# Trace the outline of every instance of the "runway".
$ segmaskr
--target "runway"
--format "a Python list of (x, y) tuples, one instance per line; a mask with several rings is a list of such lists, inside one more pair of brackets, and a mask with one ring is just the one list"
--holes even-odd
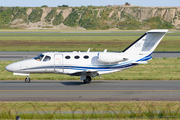
[[(27, 59), (31, 59), (40, 54), (44, 52), (0, 52), (0, 61), (9, 61), (7, 60), (14, 61), (23, 60)], [(169, 58), (175, 58), (180, 57), (180, 53), (179, 51), (177, 52), (153, 52), (152, 55), (153, 58), (164, 58), (162, 57)]]
[(43, 81), (45, 80), (39, 81), (35, 81), (35, 80), (30, 83), (24, 83), (24, 81), (11, 80), (5, 81), (1, 80), (0, 83), (0, 101), (179, 101), (180, 99), (180, 81), (172, 80), (168, 81), (162, 80), (132, 80), (134, 81), (128, 80), (125, 81), (107, 80), (106, 81), (94, 80), (90, 83), (92, 84), (85, 84), (84, 85), (82, 81), (69, 81), (65, 80), (53, 81)]
[[(171, 80), (167, 81), (163, 80), (132, 80), (134, 81), (128, 80), (123, 81), (121, 80), (109, 80), (105, 81), (97, 80), (92, 80), (91, 84), (85, 84), (81, 81), (77, 80), (78, 81), (57, 80), (59, 81), (49, 80), (50, 81), (45, 80), (37, 81), (32, 79), (31, 83), (25, 83), (24, 81), (12, 80), (0, 80), (0, 101), (180, 101), (180, 81), (176, 80)], [(9, 60), (14, 61), (29, 59), (33, 58), (43, 52), (0, 52), (0, 61), (5, 61)], [(27, 36), (38, 36), (40, 37), (45, 35), (32, 35), (30, 34), (35, 33), (144, 33), (147, 31), (105, 31), (107, 32), (101, 31), (97, 32), (89, 31), (78, 32), (74, 31), (70, 32), (60, 32), (56, 31), (50, 32), (29, 32), (31, 31), (23, 32), (25, 31), (19, 32), (0, 32), (1, 33), (27, 33), (27, 35), (1, 35), (2, 37)], [(173, 58), (180, 57), (180, 52), (153, 52), (152, 55), (153, 58)], [(53, 34), (55, 35), (46, 35), (47, 36), (71, 36), (69, 35)], [(172, 34), (179, 37), (179, 31), (172, 31), (178, 34)], [(72, 36), (84, 36), (79, 34), (79, 35), (70, 35)], [(93, 35), (83, 35), (86, 36), (95, 36)], [(107, 36), (105, 35), (95, 35), (98, 36)], [(111, 35), (114, 36), (122, 36), (120, 35)], [(171, 37), (171, 34), (166, 35)], [(136, 36), (135, 34), (131, 36)]]
[[(147, 81), (147, 80), (142, 81), (138, 80), (130, 81), (116, 81), (112, 80), (106, 81), (102, 81), (92, 80), (91, 84), (85, 84), (81, 81), (67, 81), (63, 80), (55, 81), (36, 81), (32, 80), (32, 82), (28, 84), (23, 81), (11, 80), (4, 81), (0, 79), (0, 101), (145, 101), (164, 101), (162, 100), (169, 101), (180, 101), (180, 81), (171, 80), (169, 81), (165, 81), (157, 80), (159, 81), (151, 80)], [(13, 60), (17, 60), (30, 59), (43, 52), (0, 52), (0, 61)], [(176, 57), (180, 57), (180, 52), (153, 52), (152, 57), (156, 58), (160, 58), (167, 57), (165, 58)]]

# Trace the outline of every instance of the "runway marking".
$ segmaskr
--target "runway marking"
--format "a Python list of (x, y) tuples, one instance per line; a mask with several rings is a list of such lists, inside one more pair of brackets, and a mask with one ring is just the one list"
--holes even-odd
[(180, 92), (180, 90), (0, 90), (0, 92)]

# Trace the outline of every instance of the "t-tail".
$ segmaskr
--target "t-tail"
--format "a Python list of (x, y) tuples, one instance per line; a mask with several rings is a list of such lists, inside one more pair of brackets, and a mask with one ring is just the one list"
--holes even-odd
[(149, 55), (153, 52), (160, 42), (165, 35), (168, 31), (167, 29), (156, 29), (158, 30), (154, 29), (156, 30), (151, 30), (147, 32), (143, 35), (137, 40), (128, 47), (122, 52), (125, 54), (130, 54), (132, 55), (133, 53), (133, 57), (135, 55), (141, 55), (139, 54), (145, 55)]
[(122, 52), (107, 52), (107, 49), (103, 52), (90, 52), (90, 48), (87, 52), (59, 52), (43, 53), (33, 59), (26, 60), (24, 61), (20, 61), (6, 66), (6, 70), (11, 72), (15, 75), (23, 75), (27, 76), (25, 80), (26, 84), (30, 82), (30, 78), (29, 77), (30, 73), (49, 73), (64, 74), (74, 76), (81, 76), (81, 80), (82, 80), (87, 84), (91, 83), (91, 78), (94, 78), (95, 76), (99, 76), (102, 74), (106, 74), (124, 70), (135, 66), (140, 64), (144, 64), (148, 62), (147, 61), (151, 59), (151, 54), (155, 49), (168, 31), (169, 30), (151, 30), (147, 32)]

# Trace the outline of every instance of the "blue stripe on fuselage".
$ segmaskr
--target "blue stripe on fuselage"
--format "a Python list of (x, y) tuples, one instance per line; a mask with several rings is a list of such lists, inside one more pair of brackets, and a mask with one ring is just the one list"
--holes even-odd
[(138, 60), (134, 60), (118, 64), (112, 65), (102, 65), (90, 66), (86, 67), (80, 66), (55, 66), (55, 67), (51, 65), (51, 66), (34, 67), (33, 68), (21, 69), (22, 70), (26, 70), (41, 69), (55, 69), (53, 68), (60, 69), (64, 69), (79, 70), (85, 70), (89, 69), (100, 71), (111, 71), (116, 69), (125, 68), (131, 67), (136, 65), (131, 63), (135, 61), (137, 62), (142, 61), (146, 61), (152, 59), (151, 54), (149, 54), (149, 55), (142, 58)]

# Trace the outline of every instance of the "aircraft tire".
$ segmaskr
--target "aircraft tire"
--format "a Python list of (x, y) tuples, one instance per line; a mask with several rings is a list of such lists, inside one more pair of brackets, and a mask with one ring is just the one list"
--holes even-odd
[(85, 84), (89, 84), (91, 81), (91, 77), (89, 76), (88, 75), (84, 81)]
[(26, 83), (30, 83), (30, 81), (31, 81), (29, 77), (28, 76), (25, 80)]

